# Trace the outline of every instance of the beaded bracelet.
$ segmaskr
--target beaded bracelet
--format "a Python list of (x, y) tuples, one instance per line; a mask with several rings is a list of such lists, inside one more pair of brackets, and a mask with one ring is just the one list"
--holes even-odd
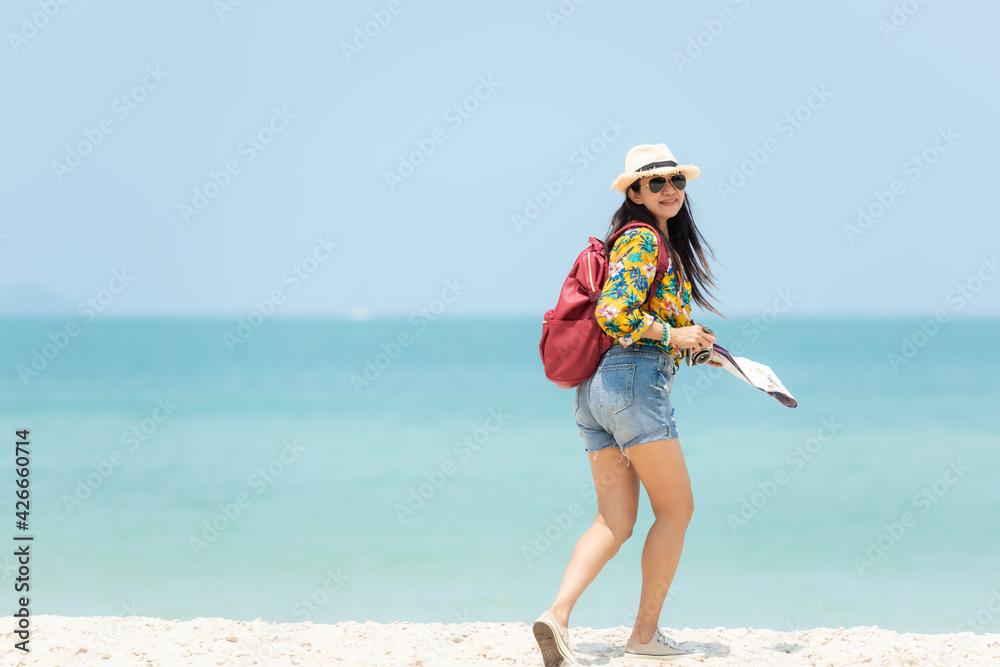
[(662, 341), (667, 344), (669, 344), (670, 334), (670, 326), (664, 322), (663, 325), (663, 330)]

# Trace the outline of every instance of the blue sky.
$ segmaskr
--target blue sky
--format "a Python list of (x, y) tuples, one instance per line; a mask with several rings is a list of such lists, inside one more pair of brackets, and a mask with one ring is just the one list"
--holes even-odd
[(924, 316), (945, 308), (953, 315), (1000, 315), (999, 234), (992, 198), (999, 132), (997, 5), (982, 1), (920, 2), (763, 3), (756, 0), (615, 5), (593, 1), (477, 3), (379, 2), (354, 3), (256, 2), (98, 3), (14, 0), (1, 9), (0, 84), (6, 93), (0, 174), (0, 314), (73, 315), (90, 308), (106, 317), (245, 315), (272, 299), (277, 316), (407, 316), (452, 290), (448, 316), (538, 316), (553, 305), (570, 265), (591, 235), (603, 237), (622, 196), (609, 188), (632, 145), (665, 142), (682, 162), (697, 164), (703, 173), (688, 189), (700, 229), (716, 252), (717, 306), (729, 316), (751, 316), (791, 293), (794, 315)]

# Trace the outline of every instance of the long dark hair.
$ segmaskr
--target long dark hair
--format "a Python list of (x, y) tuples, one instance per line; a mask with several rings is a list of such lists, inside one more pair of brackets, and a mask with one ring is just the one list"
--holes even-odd
[[(682, 291), (685, 280), (691, 282), (691, 299), (703, 308), (729, 320), (710, 304), (707, 299), (710, 295), (707, 286), (716, 287), (711, 270), (705, 256), (705, 249), (714, 261), (714, 252), (697, 228), (694, 221), (690, 197), (686, 192), (680, 212), (666, 221), (669, 239), (664, 237), (653, 214), (642, 204), (636, 204), (626, 195), (623, 204), (612, 216), (608, 233), (604, 240), (606, 250), (610, 253), (609, 241), (616, 232), (628, 223), (637, 221), (648, 223), (654, 227), (660, 242), (668, 250), (678, 282), (678, 289)], [(640, 181), (636, 180), (630, 188), (637, 191)]]

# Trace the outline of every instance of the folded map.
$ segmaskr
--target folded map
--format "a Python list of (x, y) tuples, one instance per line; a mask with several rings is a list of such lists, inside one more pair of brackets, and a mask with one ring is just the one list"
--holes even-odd
[(774, 372), (767, 366), (742, 357), (734, 357), (724, 348), (717, 344), (713, 344), (713, 355), (710, 359), (722, 364), (724, 368), (738, 378), (746, 382), (772, 396), (783, 405), (793, 408), (797, 406), (797, 402), (788, 391)]

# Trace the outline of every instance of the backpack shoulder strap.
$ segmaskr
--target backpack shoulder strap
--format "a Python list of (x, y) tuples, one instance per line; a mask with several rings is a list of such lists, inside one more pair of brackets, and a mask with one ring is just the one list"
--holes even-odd
[(640, 222), (633, 222), (625, 225), (612, 235), (606, 248), (607, 254), (610, 256), (611, 251), (615, 243), (622, 234), (630, 229), (642, 227), (653, 230), (652, 226), (646, 223)]
[(622, 233), (630, 229), (638, 227), (644, 227), (651, 230), (655, 235), (657, 242), (658, 255), (657, 262), (657, 271), (654, 277), (650, 282), (650, 289), (648, 289), (645, 304), (649, 303), (654, 292), (653, 285), (658, 284), (666, 273), (670, 270), (671, 264), (670, 255), (664, 244), (660, 242), (660, 236), (652, 226), (647, 223), (637, 221), (625, 225), (612, 236), (606, 249), (607, 255), (609, 257), (614, 244)]
[(659, 241), (660, 237), (659, 233), (650, 224), (636, 221), (625, 225), (620, 229), (609, 239), (609, 243), (606, 249), (609, 255), (615, 243), (622, 234), (630, 229), (640, 227), (648, 229), (653, 232), (657, 241), (659, 265), (665, 269), (670, 266), (670, 255)]

